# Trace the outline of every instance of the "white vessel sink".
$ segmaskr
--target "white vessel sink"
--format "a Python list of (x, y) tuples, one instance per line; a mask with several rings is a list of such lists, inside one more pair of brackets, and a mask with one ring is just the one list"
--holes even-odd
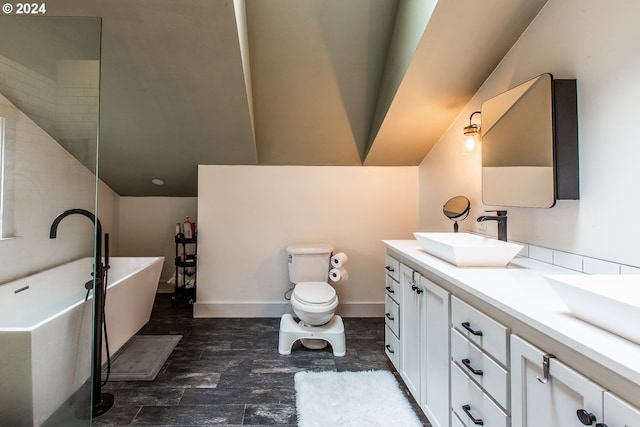
[(640, 275), (552, 275), (545, 277), (554, 289), (576, 317), (586, 321), (610, 332), (614, 333), (634, 342), (640, 344), (640, 330), (637, 325), (640, 318)]
[(521, 250), (522, 246), (515, 244), (468, 233), (416, 233), (415, 237), (426, 252), (460, 267), (503, 267), (511, 261)]

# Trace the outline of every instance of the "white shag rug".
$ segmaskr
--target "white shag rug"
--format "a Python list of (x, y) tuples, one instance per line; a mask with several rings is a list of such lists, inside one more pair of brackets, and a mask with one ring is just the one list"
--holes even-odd
[(364, 371), (362, 372), (300, 372), (295, 374), (296, 403), (299, 427), (389, 427), (398, 426), (407, 427), (423, 427), (406, 397), (402, 393), (393, 374), (387, 371)]

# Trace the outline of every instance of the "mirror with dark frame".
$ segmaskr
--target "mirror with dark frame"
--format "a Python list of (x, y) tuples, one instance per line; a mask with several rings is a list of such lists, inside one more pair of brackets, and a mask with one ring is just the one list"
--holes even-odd
[(481, 107), (482, 121), (482, 197), (484, 205), (547, 208), (554, 206), (557, 199), (578, 200), (579, 194), (577, 111), (577, 98), (576, 79), (556, 79), (547, 72), (483, 102)]
[(464, 196), (455, 196), (447, 201), (443, 206), (443, 214), (453, 221), (454, 221), (454, 232), (458, 232), (458, 222), (466, 219), (469, 214), (470, 210), (470, 201)]
[(483, 202), (487, 205), (534, 207), (550, 207), (554, 205), (553, 138), (552, 80), (551, 74), (543, 74), (484, 102), (482, 106), (482, 178)]

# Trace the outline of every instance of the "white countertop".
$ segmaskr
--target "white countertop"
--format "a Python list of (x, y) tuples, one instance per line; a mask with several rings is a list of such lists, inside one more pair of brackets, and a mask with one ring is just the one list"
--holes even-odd
[(543, 276), (551, 274), (582, 274), (577, 272), (523, 257), (517, 257), (504, 268), (460, 268), (426, 253), (416, 240), (383, 240), (385, 246), (464, 291), (484, 301), (513, 318), (525, 323), (552, 339), (568, 347), (640, 386), (640, 345), (634, 343), (574, 317)]

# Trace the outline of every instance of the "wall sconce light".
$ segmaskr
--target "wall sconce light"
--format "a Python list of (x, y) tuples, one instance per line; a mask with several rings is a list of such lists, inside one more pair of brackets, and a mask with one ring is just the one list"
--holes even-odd
[(472, 123), (473, 116), (477, 114), (481, 114), (481, 111), (474, 111), (470, 116), (469, 121), (469, 125), (464, 127), (464, 131), (465, 139), (463, 145), (463, 153), (469, 153), (474, 152), (480, 144), (481, 138), (481, 123)]

